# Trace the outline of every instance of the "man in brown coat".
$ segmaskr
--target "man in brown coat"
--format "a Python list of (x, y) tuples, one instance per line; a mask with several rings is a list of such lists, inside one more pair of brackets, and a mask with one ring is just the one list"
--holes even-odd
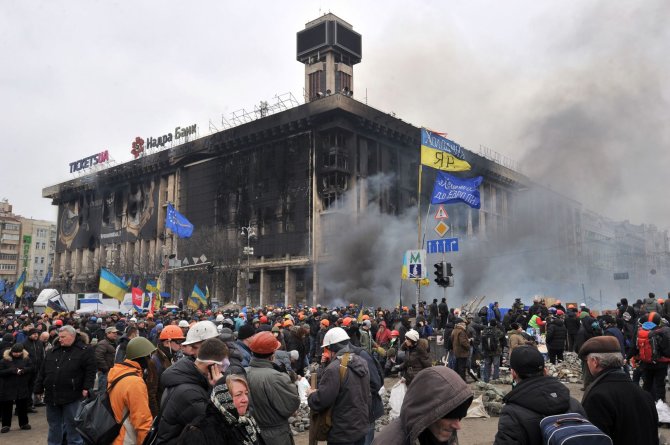
[(456, 359), (455, 368), (456, 373), (465, 381), (466, 377), (467, 360), (468, 360), (470, 353), (470, 340), (466, 332), (466, 326), (465, 321), (459, 318), (455, 322), (455, 326), (451, 335), (451, 340), (453, 348), (453, 352)]
[(101, 340), (95, 347), (95, 356), (98, 375), (98, 391), (102, 392), (106, 391), (107, 385), (107, 375), (110, 369), (115, 365), (116, 343), (119, 331), (113, 326), (105, 329), (105, 339)]

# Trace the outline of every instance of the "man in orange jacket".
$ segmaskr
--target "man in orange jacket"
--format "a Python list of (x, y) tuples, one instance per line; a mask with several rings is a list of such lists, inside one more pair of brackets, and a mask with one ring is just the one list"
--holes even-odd
[(120, 363), (115, 364), (108, 374), (108, 389), (110, 401), (116, 420), (123, 423), (119, 436), (114, 440), (113, 445), (132, 444), (141, 445), (149, 431), (153, 420), (149, 406), (147, 387), (143, 378), (144, 372), (147, 368), (150, 356), (157, 348), (150, 341), (143, 337), (138, 336), (132, 339), (127, 345), (125, 359)]

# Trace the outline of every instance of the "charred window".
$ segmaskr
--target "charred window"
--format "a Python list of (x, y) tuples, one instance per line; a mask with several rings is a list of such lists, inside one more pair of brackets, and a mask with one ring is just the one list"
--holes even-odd
[(310, 101), (318, 97), (319, 97), (318, 93), (323, 93), (321, 90), (321, 81), (323, 73), (322, 71), (317, 71), (309, 74), (309, 95)]

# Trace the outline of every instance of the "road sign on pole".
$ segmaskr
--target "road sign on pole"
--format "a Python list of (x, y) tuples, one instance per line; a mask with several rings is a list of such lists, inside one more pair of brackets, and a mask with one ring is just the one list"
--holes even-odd
[(448, 215), (443, 205), (440, 205), (437, 210), (435, 214), (435, 219), (439, 220), (444, 219), (448, 219)]
[(426, 278), (425, 262), (426, 252), (425, 250), (407, 250), (403, 262), (403, 279), (421, 279)]
[(429, 240), (426, 245), (427, 249), (427, 253), (439, 253), (454, 252), (459, 251), (458, 238), (445, 238), (447, 239), (435, 240)]

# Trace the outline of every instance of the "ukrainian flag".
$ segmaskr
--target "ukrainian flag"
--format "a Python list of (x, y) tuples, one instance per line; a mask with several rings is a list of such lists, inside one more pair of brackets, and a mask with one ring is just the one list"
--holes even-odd
[(16, 296), (21, 297), (23, 293), (25, 280), (26, 276), (26, 271), (24, 270), (19, 278), (15, 284), (14, 291), (14, 292)]
[(201, 289), (195, 284), (191, 295), (188, 301), (188, 306), (194, 309), (198, 309), (200, 305), (207, 306), (207, 300), (205, 295)]
[(101, 268), (100, 274), (99, 291), (122, 302), (128, 290), (128, 288), (122, 279), (118, 277), (105, 268)]
[(459, 159), (445, 151), (421, 145), (421, 164), (442, 171), (466, 171), (471, 170), (470, 164), (466, 161)]
[(463, 150), (461, 146), (438, 133), (422, 128), (421, 131), (421, 164), (442, 171), (466, 171), (471, 170), (470, 164), (466, 161), (462, 159), (463, 155)]
[(157, 293), (159, 291), (158, 288), (157, 281), (155, 280), (147, 280), (146, 286), (146, 290), (153, 293)]

